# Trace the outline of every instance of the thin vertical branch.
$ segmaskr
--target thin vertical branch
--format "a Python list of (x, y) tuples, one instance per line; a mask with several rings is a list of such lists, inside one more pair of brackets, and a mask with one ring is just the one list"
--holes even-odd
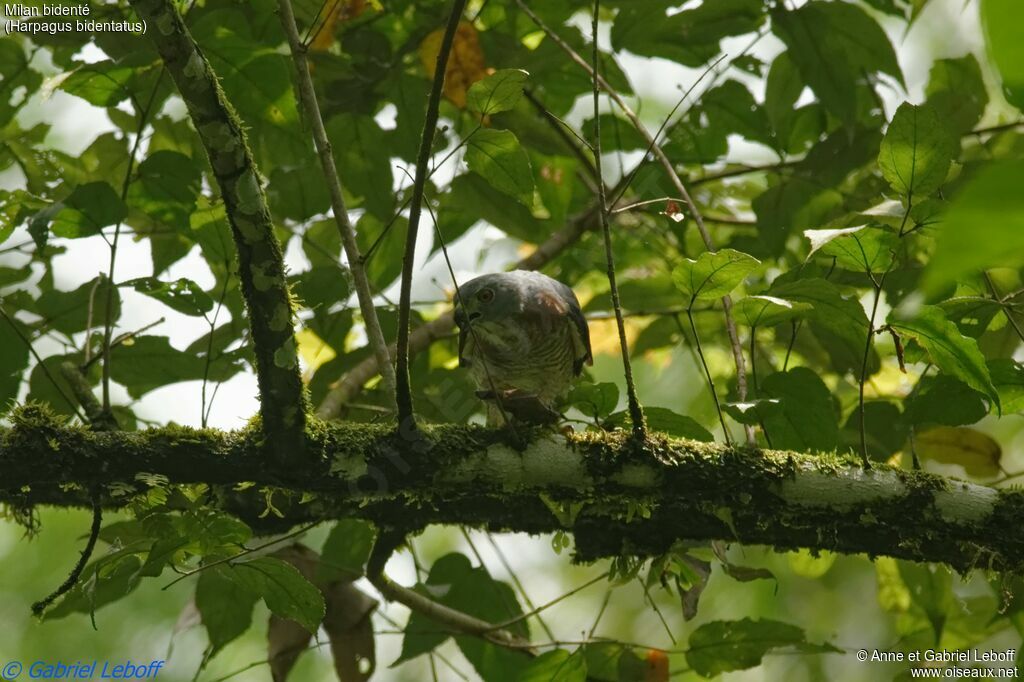
[(298, 94), (312, 130), (314, 140), (329, 191), (335, 220), (346, 254), (355, 285), (357, 297), (366, 329), (368, 341), (378, 362), (389, 404), (395, 405), (396, 386), (395, 373), (373, 301), (373, 296), (344, 199), (341, 183), (319, 107), (306, 55), (306, 47), (300, 38), (290, 0), (278, 0), (282, 25), (286, 34), (298, 75)]
[(879, 282), (872, 281), (874, 288), (874, 297), (866, 337), (861, 370), (858, 383), (859, 393), (858, 401), (859, 409), (859, 423), (860, 447), (863, 466), (866, 470), (871, 468), (870, 460), (867, 453), (866, 434), (865, 402), (864, 398), (868, 359), (871, 349), (877, 311), (881, 295), (881, 285), (885, 277), (884, 273)]
[[(692, 312), (693, 304), (696, 299), (694, 296), (686, 312), (697, 353), (702, 366), (723, 432), (726, 443), (731, 445), (731, 437), (727, 428), (713, 379), (703, 353), (702, 348)], [(685, 339), (685, 335), (677, 314), (674, 316), (677, 326)]]
[(225, 262), (226, 270), (225, 279), (216, 308), (212, 320), (208, 320), (210, 329), (206, 353), (201, 389), (201, 427), (206, 429), (208, 420), (207, 399), (207, 387), (212, 361), (212, 353), (214, 341), (214, 334), (217, 320), (225, 300), (231, 277), (230, 264)]
[(594, 4), (592, 26), (592, 45), (593, 67), (592, 71), (594, 123), (595, 127), (594, 160), (598, 193), (598, 211), (604, 242), (607, 271), (612, 303), (615, 315), (627, 391), (628, 407), (632, 424), (632, 435), (638, 439), (646, 439), (646, 430), (643, 413), (637, 395), (631, 365), (616, 277), (605, 189), (602, 168), (599, 106), (600, 90), (598, 31), (600, 0), (595, 0)]
[[(521, 0), (515, 0), (518, 7), (530, 17), (532, 21), (576, 63), (586, 70), (597, 86), (606, 92), (645, 140), (653, 153), (661, 164), (679, 196), (684, 199), (701, 236), (707, 250), (715, 251), (712, 240), (698, 208), (665, 152), (632, 109), (612, 86), (566, 42), (552, 30)], [(746, 400), (747, 392), (746, 369), (742, 346), (732, 314), (732, 302), (730, 296), (726, 295), (722, 299), (726, 327), (737, 372), (737, 393), (741, 401)], [(747, 442), (752, 445), (756, 443), (752, 427), (744, 426)]]
[[(107, 277), (106, 308), (104, 312), (103, 360), (102, 375), (102, 408), (105, 413), (110, 413), (110, 397), (109, 393), (110, 375), (110, 350), (113, 325), (113, 298), (115, 289), (114, 275), (118, 246), (122, 225), (120, 220), (116, 225), (112, 241), (110, 243), (110, 257)], [(126, 199), (131, 185), (135, 162), (138, 154), (149, 115), (163, 80), (166, 70), (162, 68), (145, 106), (140, 109), (136, 106), (136, 111), (139, 118), (134, 142), (128, 158), (120, 198), (123, 203)]]
[(467, 0), (453, 0), (451, 13), (448, 20), (437, 57), (434, 78), (429, 97), (417, 160), (402, 269), (397, 339), (396, 394), (398, 423), (409, 428), (416, 428), (412, 401), (409, 371), (409, 345), (411, 302), (411, 290), (416, 242), (429, 163), (439, 112), (440, 102), (448, 60), (455, 34)]

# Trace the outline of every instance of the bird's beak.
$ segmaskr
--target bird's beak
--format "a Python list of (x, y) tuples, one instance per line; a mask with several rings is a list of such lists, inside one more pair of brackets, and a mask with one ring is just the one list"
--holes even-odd
[(467, 325), (467, 318), (464, 309), (460, 306), (455, 308), (454, 315), (454, 320), (456, 325), (461, 329), (465, 329)]

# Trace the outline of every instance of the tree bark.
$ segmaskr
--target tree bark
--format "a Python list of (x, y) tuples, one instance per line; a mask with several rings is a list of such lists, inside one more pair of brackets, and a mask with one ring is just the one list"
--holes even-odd
[[(582, 561), (621, 555), (658, 555), (678, 540), (724, 540), (789, 549), (802, 547), (945, 563), (961, 571), (977, 568), (1015, 571), (1024, 567), (1024, 491), (999, 490), (958, 480), (883, 466), (864, 472), (853, 457), (731, 447), (652, 435), (650, 445), (636, 444), (624, 432), (565, 434), (537, 430), (523, 449), (514, 448), (506, 431), (462, 426), (427, 426), (406, 435), (381, 425), (311, 423), (306, 432), (310, 466), (282, 472), (269, 465), (259, 428), (230, 432), (171, 427), (135, 432), (98, 432), (63, 424), (41, 406), (31, 405), (12, 412), (10, 428), (0, 429), (0, 501), (22, 511), (34, 505), (89, 506), (88, 490), (98, 487), (104, 507), (122, 507), (157, 474), (171, 483), (208, 483), (214, 503), (264, 531), (279, 531), (300, 523), (357, 516), (385, 526), (413, 533), (433, 523), (474, 525), (497, 531), (541, 533), (563, 530), (575, 534), (575, 559)], [(268, 489), (281, 516), (264, 514)], [(238, 483), (256, 484), (239, 492)]]

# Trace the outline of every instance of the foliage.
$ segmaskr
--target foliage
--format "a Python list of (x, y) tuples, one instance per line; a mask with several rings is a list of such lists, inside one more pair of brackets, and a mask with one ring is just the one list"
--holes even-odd
[[(1014, 0), (975, 0), (963, 10), (980, 16), (987, 50), (932, 63), (918, 104), (897, 51), (900, 39), (937, 0), (840, 0), (791, 3), (756, 0), (606, 0), (599, 9), (610, 40), (599, 56), (601, 76), (623, 97), (635, 95), (623, 55), (709, 71), (675, 114), (672, 89), (639, 111), (693, 195), (715, 249), (707, 249), (695, 215), (656, 161), (644, 136), (612, 105), (599, 118), (606, 169), (620, 165), (611, 216), (619, 289), (651, 430), (706, 442), (753, 430), (758, 445), (934, 467), (989, 484), (1009, 470), (1004, 452), (1023, 410), (1024, 248), (1024, 59), (1018, 34), (1024, 11)], [(12, 34), (0, 41), (0, 377), (0, 415), (19, 402), (42, 401), (69, 418), (81, 419), (77, 395), (60, 368), (70, 361), (126, 430), (169, 419), (144, 409), (162, 396), (188, 394), (193, 422), (206, 426), (219, 385), (254, 373), (244, 291), (270, 275), (239, 271), (229, 213), (193, 121), (148, 37), (113, 32)], [(577, 105), (591, 96), (592, 79), (516, 1), (474, 2), (456, 33), (425, 197), (437, 227), (430, 250), (436, 283), (417, 282), (420, 304), (413, 323), (427, 324), (447, 308), (455, 286), (436, 258), (444, 244), (532, 249), (593, 214), (593, 116)], [(338, 379), (370, 357), (319, 162), (307, 129), (275, 1), (177, 3), (242, 125), (261, 177), (236, 191), (256, 203), (263, 185), (299, 312), (296, 337), (311, 405), (321, 405)], [(387, 339), (396, 337), (396, 314), (387, 297), (399, 274), (411, 186), (404, 169), (416, 153), (448, 2), (295, 0), (319, 102)], [(347, 520), (330, 530), (314, 578), (284, 559), (251, 553), (251, 529), (223, 512), (207, 488), (148, 480), (128, 516), (103, 527), (101, 552), (45, 619), (69, 618), (122, 600), (163, 572), (195, 572), (195, 605), (209, 638), (203, 665), (249, 631), (257, 604), (313, 633), (331, 614), (332, 586), (363, 576), (377, 529)], [(416, 611), (404, 626), (399, 664), (457, 649), (484, 680), (657, 680), (670, 669), (705, 676), (757, 666), (777, 648), (804, 653), (809, 667), (837, 648), (786, 618), (702, 618), (671, 651), (597, 640), (528, 657), (477, 637), (449, 632)], [(1022, 587), (1009, 579), (966, 608), (945, 569), (880, 560), (873, 567), (880, 597), (907, 649), (924, 643), (966, 649), (1020, 624), (1019, 607), (996, 610), (995, 592), (1013, 603)], [(565, 408), (578, 427), (598, 433), (628, 428), (600, 236), (586, 228), (548, 254), (544, 271), (573, 286), (591, 320), (597, 364), (572, 391)], [(529, 636), (524, 604), (510, 585), (456, 552), (440, 554), (414, 589), (447, 606)], [(676, 599), (688, 621), (715, 565), (733, 580), (765, 576), (700, 548), (674, 548), (642, 577), (640, 563), (625, 556), (613, 572), (626, 583), (644, 582), (644, 599)], [(417, 356), (411, 366), (417, 411), (428, 421), (464, 423), (483, 414), (447, 337)], [(53, 89), (91, 108), (75, 154), (64, 151), (35, 113)], [(580, 54), (589, 54), (589, 2), (529, 2), (538, 19)], [(370, 383), (345, 417), (356, 422), (378, 422), (389, 404), (381, 385)], [(833, 569), (828, 558), (794, 555), (773, 572), (820, 578)], [(149, 260), (126, 271), (116, 252), (129, 239), (148, 250)], [(132, 4), (87, 0), (94, 15), (131, 20)], [(101, 252), (87, 279), (71, 282), (60, 269)], [(478, 266), (468, 258), (453, 264), (460, 280)], [(727, 308), (739, 330), (733, 339), (723, 316)], [(279, 513), (268, 488), (265, 515)], [(285, 312), (273, 320), (283, 330), (292, 322)], [(745, 355), (743, 382), (732, 358)], [(756, 47), (770, 33), (778, 47)], [(637, 503), (629, 518), (651, 514)]]

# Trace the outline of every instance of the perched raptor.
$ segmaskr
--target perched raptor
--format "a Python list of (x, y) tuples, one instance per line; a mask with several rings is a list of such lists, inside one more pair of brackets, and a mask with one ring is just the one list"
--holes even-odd
[(573, 379), (581, 373), (583, 365), (593, 363), (588, 327), (575, 294), (568, 286), (537, 272), (517, 270), (480, 276), (460, 286), (455, 316), (459, 329), (459, 364), (468, 367), (479, 390), (477, 395), (488, 401), (488, 425), (500, 425), (504, 415), (530, 422), (552, 422), (558, 418), (557, 403), (567, 395)]

